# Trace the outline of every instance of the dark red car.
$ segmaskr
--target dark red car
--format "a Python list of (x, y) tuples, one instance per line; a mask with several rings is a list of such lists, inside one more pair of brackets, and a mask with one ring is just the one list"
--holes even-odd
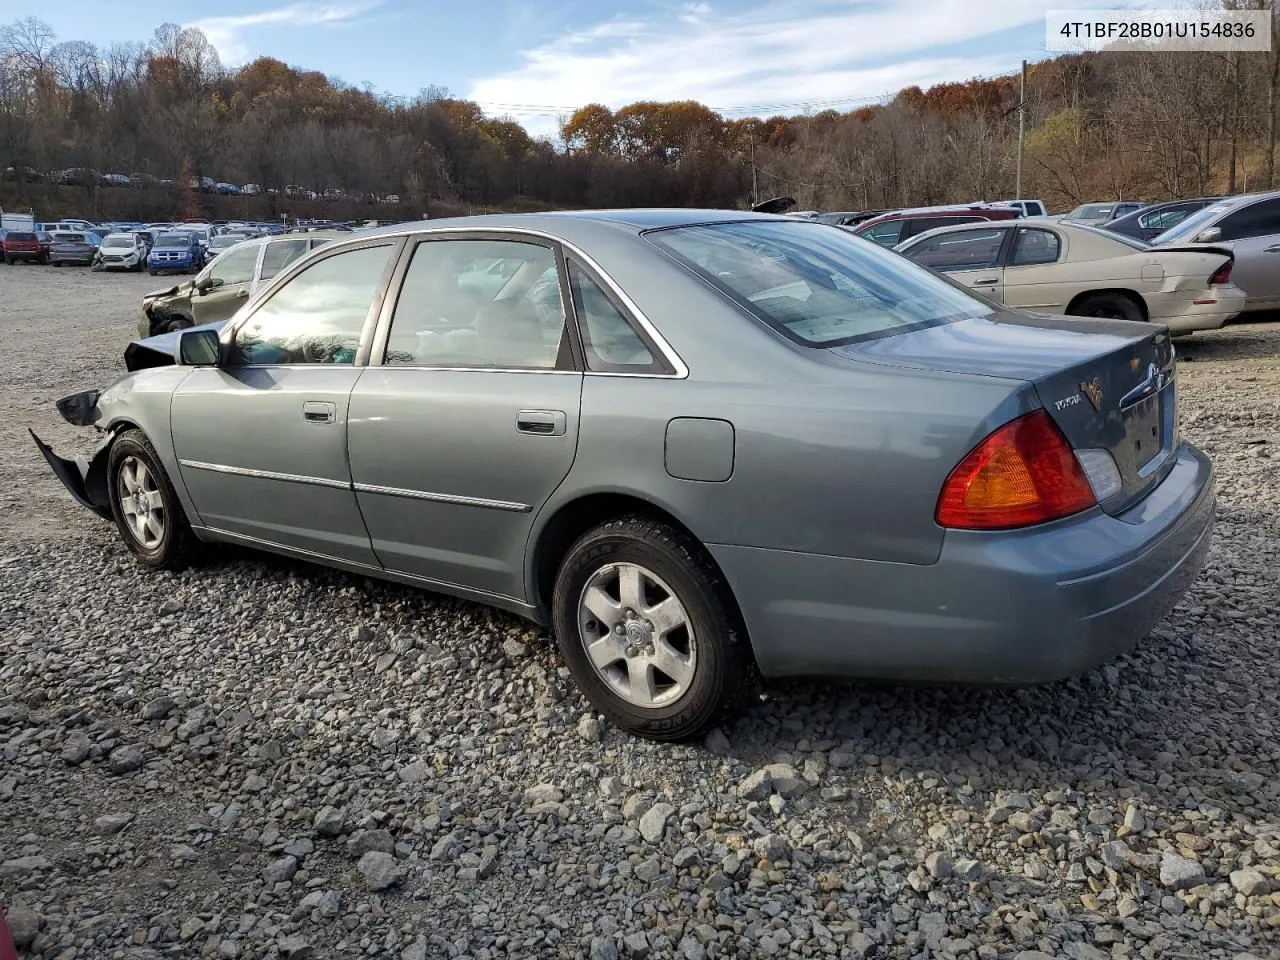
[(973, 222), (1012, 219), (1020, 214), (1015, 208), (972, 205), (968, 206), (938, 206), (907, 209), (889, 212), (865, 221), (852, 228), (853, 232), (886, 247), (893, 247), (913, 236), (935, 228)]
[(42, 263), (48, 263), (49, 246), (42, 243), (38, 233), (30, 231), (19, 231), (9, 230), (0, 244), (3, 250), (3, 256), (6, 264), (12, 264), (19, 260), (23, 260)]

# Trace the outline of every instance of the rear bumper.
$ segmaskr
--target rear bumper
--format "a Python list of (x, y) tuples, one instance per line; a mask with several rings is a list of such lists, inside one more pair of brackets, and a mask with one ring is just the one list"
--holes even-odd
[(719, 545), (709, 547), (738, 598), (761, 670), (765, 675), (833, 675), (900, 680), (994, 684), (1040, 683), (1079, 674), (1128, 650), (1172, 609), (1195, 578), (1209, 550), (1215, 506), (1212, 463), (1203, 454), (1184, 443), (1167, 478), (1136, 506), (1116, 518), (1097, 510), (1040, 527), (1001, 533), (947, 531), (938, 562), (928, 565), (889, 563)]

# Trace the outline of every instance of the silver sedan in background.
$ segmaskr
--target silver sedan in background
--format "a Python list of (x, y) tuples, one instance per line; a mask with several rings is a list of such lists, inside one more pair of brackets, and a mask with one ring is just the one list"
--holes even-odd
[(1234, 258), (1232, 281), (1246, 293), (1245, 311), (1280, 309), (1280, 191), (1263, 193), (1244, 194), (1220, 199), (1198, 211), (1151, 241), (1156, 249), (1173, 246), (1199, 245), (1230, 250)]
[(758, 677), (807, 674), (986, 683), (1036, 683), (1079, 673), (1129, 648), (1175, 605), (1207, 554), (1214, 509), (1212, 464), (1178, 435), (1173, 347), (1165, 327), (1123, 321), (1032, 316), (1009, 311), (840, 228), (793, 218), (694, 210), (639, 210), (480, 217), (402, 225), (334, 242), (297, 261), (228, 321), (132, 343), (128, 374), (110, 386), (59, 400), (65, 419), (104, 432), (95, 456), (71, 462), (36, 441), (74, 497), (117, 524), (125, 544), (144, 565), (180, 569), (206, 540), (242, 544), (496, 605), (552, 627), (562, 655), (584, 693), (612, 722), (645, 738), (691, 737), (738, 708)]

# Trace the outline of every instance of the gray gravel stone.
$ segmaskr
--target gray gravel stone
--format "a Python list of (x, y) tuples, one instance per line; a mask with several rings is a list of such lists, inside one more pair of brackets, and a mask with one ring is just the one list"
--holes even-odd
[(95, 829), (101, 836), (113, 836), (122, 830), (135, 818), (132, 813), (123, 812), (104, 815), (95, 819), (94, 824)]
[(649, 843), (659, 843), (663, 837), (668, 820), (675, 812), (675, 806), (665, 802), (656, 804), (650, 808), (639, 818), (639, 830), (642, 837)]
[(263, 879), (269, 883), (277, 883), (290, 880), (296, 875), (299, 867), (297, 858), (291, 856), (285, 856), (270, 863), (263, 871)]
[(141, 747), (134, 745), (125, 745), (116, 748), (111, 753), (109, 759), (109, 765), (112, 772), (118, 774), (124, 774), (136, 771), (142, 767), (145, 761), (145, 755)]
[(92, 751), (92, 742), (82, 730), (73, 730), (67, 737), (60, 755), (65, 762), (72, 765), (78, 765), (88, 759)]
[(147, 702), (144, 706), (141, 713), (142, 719), (148, 721), (165, 719), (177, 708), (174, 700), (167, 696), (161, 696)]
[(338, 837), (342, 832), (345, 822), (345, 811), (331, 806), (324, 806), (317, 813), (313, 822), (313, 828), (318, 836), (332, 838)]
[(1166, 853), (1160, 862), (1160, 881), (1163, 886), (1176, 891), (1188, 889), (1205, 882), (1205, 872), (1203, 866), (1197, 862), (1171, 853)]
[(368, 887), (372, 891), (382, 891), (397, 885), (403, 880), (403, 872), (392, 855), (382, 852), (373, 851), (363, 854), (356, 867), (365, 879)]

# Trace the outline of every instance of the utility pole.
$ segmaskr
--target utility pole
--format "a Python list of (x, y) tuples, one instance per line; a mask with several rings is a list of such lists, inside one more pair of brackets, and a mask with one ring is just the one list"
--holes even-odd
[(1020, 96), (1018, 107), (1019, 121), (1015, 199), (1023, 200), (1023, 163), (1025, 132), (1027, 62), (1023, 60), (1021, 63)]
[(750, 159), (752, 174), (752, 197), (751, 204), (754, 206), (759, 203), (757, 185), (757, 175), (756, 166), (754, 158), (754, 134), (749, 134), (750, 152)]

